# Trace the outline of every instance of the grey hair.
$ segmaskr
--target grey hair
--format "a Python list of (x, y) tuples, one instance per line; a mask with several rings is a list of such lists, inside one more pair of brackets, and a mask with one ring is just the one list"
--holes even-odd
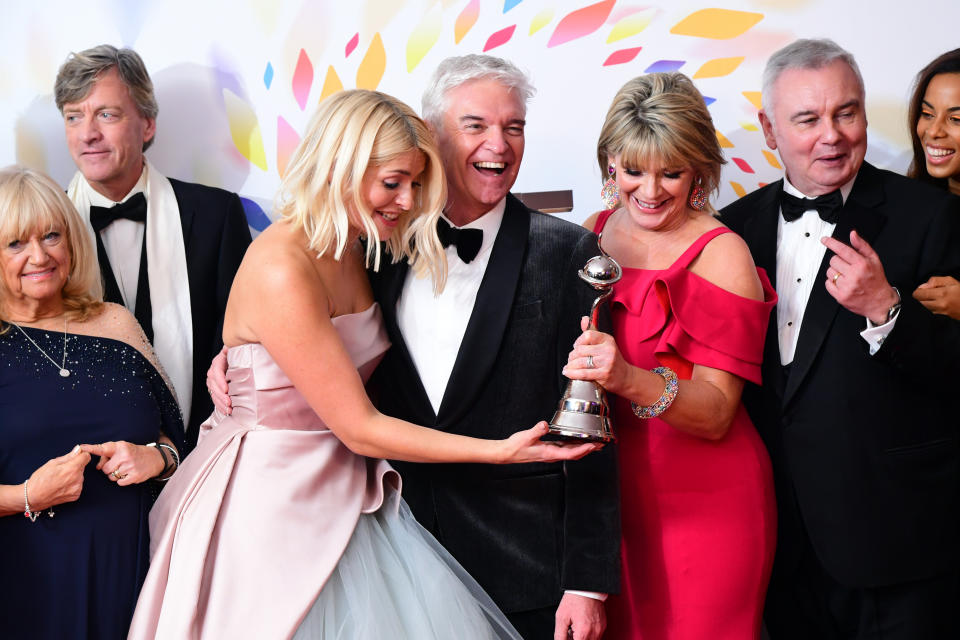
[[(130, 48), (119, 49), (109, 44), (103, 44), (77, 53), (71, 53), (59, 70), (55, 82), (54, 93), (56, 105), (62, 115), (65, 104), (80, 102), (86, 98), (100, 75), (112, 69), (116, 69), (119, 77), (126, 87), (140, 115), (145, 118), (155, 120), (159, 111), (152, 81), (140, 56)], [(144, 152), (153, 143), (155, 136), (143, 144)]]
[(790, 69), (821, 69), (837, 61), (845, 62), (853, 72), (858, 82), (861, 99), (865, 96), (864, 82), (861, 73), (853, 55), (830, 39), (799, 39), (773, 53), (768, 60), (762, 75), (762, 106), (767, 118), (773, 121), (773, 88), (782, 73)]
[(422, 97), (422, 117), (435, 129), (442, 127), (443, 117), (447, 107), (446, 95), (449, 91), (471, 80), (486, 79), (494, 79), (516, 93), (525, 109), (528, 101), (534, 95), (535, 90), (528, 76), (512, 63), (504, 59), (488, 55), (470, 54), (469, 55), (445, 58), (437, 67)]

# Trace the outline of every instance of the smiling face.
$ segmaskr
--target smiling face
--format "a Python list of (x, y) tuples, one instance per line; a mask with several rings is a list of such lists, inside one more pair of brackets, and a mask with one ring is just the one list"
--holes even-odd
[(920, 114), (916, 126), (916, 131), (924, 150), (927, 171), (933, 177), (950, 179), (952, 184), (960, 187), (960, 73), (945, 73), (934, 76), (928, 85), (922, 101)]
[(507, 195), (517, 178), (524, 149), (525, 106), (519, 96), (496, 79), (478, 79), (469, 81), (448, 91), (445, 96), (446, 111), (443, 115), (442, 125), (436, 133), (448, 185), (447, 215), (456, 225), (463, 225), (482, 216)]
[(65, 232), (61, 226), (54, 224), (50, 228), (30, 231), (17, 238), (7, 239), (0, 250), (0, 272), (2, 272), (5, 303), (5, 308), (15, 316), (31, 316), (33, 312), (23, 313), (27, 309), (33, 310), (38, 308), (56, 311), (62, 304), (62, 290), (70, 273), (71, 261), (69, 245)]
[(653, 231), (662, 231), (676, 228), (689, 218), (692, 213), (687, 205), (694, 178), (693, 170), (683, 167), (663, 167), (659, 166), (641, 167), (621, 166), (620, 157), (609, 159), (616, 167), (616, 179), (620, 189), (621, 203), (633, 222), (642, 228)]
[(862, 164), (867, 146), (867, 124), (860, 84), (852, 69), (844, 61), (837, 61), (818, 69), (787, 69), (779, 77), (773, 87), (772, 114), (760, 111), (760, 119), (768, 147), (779, 151), (789, 181), (806, 196), (814, 197), (833, 191), (854, 177)]
[(155, 121), (140, 114), (128, 90), (115, 69), (110, 69), (99, 76), (88, 95), (80, 102), (64, 104), (63, 111), (67, 143), (75, 164), (93, 188), (99, 193), (115, 201), (121, 200), (134, 186), (142, 173), (144, 143), (151, 139), (155, 132)]
[(366, 205), (369, 209), (381, 240), (386, 240), (392, 235), (402, 215), (414, 208), (419, 196), (420, 185), (419, 180), (425, 168), (425, 155), (417, 149), (411, 149), (392, 158), (385, 163), (378, 165), (370, 165), (365, 172), (362, 180), (361, 193)]

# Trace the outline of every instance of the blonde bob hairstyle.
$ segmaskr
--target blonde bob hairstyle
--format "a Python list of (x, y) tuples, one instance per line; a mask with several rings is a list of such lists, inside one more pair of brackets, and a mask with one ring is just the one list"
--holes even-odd
[[(609, 109), (598, 140), (597, 157), (603, 178), (607, 178), (608, 157), (620, 156), (621, 167), (636, 169), (649, 168), (691, 168), (707, 195), (718, 190), (722, 166), (726, 162), (717, 138), (712, 119), (702, 96), (688, 77), (679, 72), (647, 74), (628, 81), (615, 96)], [(715, 215), (715, 209), (708, 203), (705, 210)]]
[(370, 168), (387, 163), (400, 154), (418, 149), (424, 156), (425, 168), (418, 180), (421, 186), (411, 210), (400, 217), (394, 234), (384, 243), (394, 263), (405, 257), (418, 275), (431, 274), (436, 291), (442, 290), (447, 269), (444, 252), (436, 233), (436, 225), (446, 200), (446, 185), (439, 154), (428, 128), (407, 105), (383, 93), (366, 90), (349, 90), (336, 93), (321, 102), (287, 167), (280, 189), (277, 208), (281, 218), (304, 230), (309, 240), (309, 246), (319, 257), (329, 253), (339, 261), (349, 240), (351, 223), (362, 225), (361, 234), (366, 236), (366, 263), (378, 271), (381, 258), (381, 244), (370, 206), (362, 192), (363, 175)]
[[(82, 218), (64, 192), (52, 179), (41, 172), (15, 165), (0, 169), (0, 250), (4, 251), (15, 240), (25, 238), (34, 233), (45, 233), (55, 229), (61, 230), (70, 252), (70, 268), (67, 280), (61, 292), (65, 308), (75, 320), (84, 320), (102, 309), (102, 288), (97, 258), (91, 234)], [(4, 282), (0, 279), (0, 322), (10, 322), (8, 300), (11, 293)]]

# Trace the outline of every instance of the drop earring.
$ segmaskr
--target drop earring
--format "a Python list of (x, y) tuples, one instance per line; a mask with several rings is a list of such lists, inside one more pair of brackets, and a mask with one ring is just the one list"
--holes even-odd
[(601, 192), (601, 201), (606, 209), (613, 209), (618, 207), (620, 203), (620, 194), (619, 187), (615, 178), (616, 168), (614, 164), (608, 166), (608, 177), (603, 186)]
[(697, 211), (702, 211), (706, 205), (707, 199), (707, 195), (702, 186), (702, 180), (699, 176), (695, 182), (690, 194), (689, 203), (692, 208)]

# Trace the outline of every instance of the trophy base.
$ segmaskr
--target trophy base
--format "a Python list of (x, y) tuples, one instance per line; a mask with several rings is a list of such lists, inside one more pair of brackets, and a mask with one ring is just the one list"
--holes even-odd
[(545, 441), (586, 442), (611, 442), (615, 440), (610, 423), (608, 418), (566, 411), (558, 411), (554, 416), (549, 425), (549, 431), (541, 439)]

